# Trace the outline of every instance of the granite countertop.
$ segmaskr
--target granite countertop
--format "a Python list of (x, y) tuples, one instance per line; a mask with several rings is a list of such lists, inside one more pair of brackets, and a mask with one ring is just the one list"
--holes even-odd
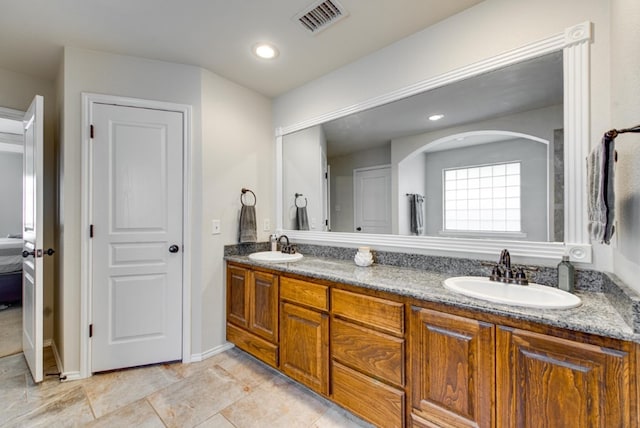
[(581, 290), (574, 293), (582, 299), (582, 306), (570, 309), (535, 309), (498, 304), (461, 295), (443, 288), (442, 280), (456, 275), (427, 270), (378, 264), (368, 267), (358, 267), (352, 261), (321, 257), (305, 256), (302, 260), (289, 263), (267, 263), (250, 260), (247, 256), (235, 255), (226, 255), (225, 260), (266, 268), (285, 273), (292, 273), (361, 287), (419, 299), (424, 301), (441, 303), (459, 307), (567, 329), (619, 339), (628, 340), (640, 343), (640, 336), (625, 320), (618, 309), (604, 292), (598, 292)]

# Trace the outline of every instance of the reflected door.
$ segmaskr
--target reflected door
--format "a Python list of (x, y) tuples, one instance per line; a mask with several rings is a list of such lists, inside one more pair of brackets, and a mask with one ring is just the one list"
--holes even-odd
[(22, 340), (23, 352), (35, 383), (43, 381), (43, 250), (43, 117), (44, 100), (42, 96), (36, 96), (31, 104), (24, 117), (23, 210), (23, 238), (24, 242), (23, 255), (23, 336)]
[(354, 224), (356, 232), (388, 234), (392, 232), (391, 219), (391, 168), (388, 166), (359, 169), (354, 169)]
[(92, 177), (92, 312), (93, 328), (91, 365), (94, 372), (182, 359), (182, 260), (183, 118), (181, 113), (140, 108), (101, 104), (94, 104), (92, 121), (94, 129), (91, 147)]

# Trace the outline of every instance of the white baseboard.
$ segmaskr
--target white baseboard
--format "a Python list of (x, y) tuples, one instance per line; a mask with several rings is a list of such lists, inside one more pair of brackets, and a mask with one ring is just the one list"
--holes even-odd
[(60, 377), (60, 381), (63, 382), (71, 381), (75, 381), (85, 379), (81, 376), (80, 371), (74, 371), (72, 372), (67, 372), (61, 373)]
[[(54, 340), (52, 339), (48, 339), (45, 343), (45, 347), (50, 346), (52, 349), (56, 363), (58, 371), (62, 374), (62, 362)], [(49, 342), (47, 346), (46, 343)]]
[[(50, 339), (44, 342), (44, 346), (51, 346), (60, 375), (61, 381), (70, 381), (83, 379), (79, 371), (65, 372), (62, 363), (57, 347), (54, 340)], [(229, 342), (223, 344), (208, 350), (202, 353), (194, 354), (191, 355), (191, 362), (197, 362), (205, 360), (211, 357), (234, 347), (235, 345)]]
[(206, 351), (202, 353), (196, 354), (192, 354), (191, 358), (191, 362), (197, 362), (202, 361), (215, 355), (223, 352), (234, 347), (235, 345), (229, 342), (223, 344)]
[(54, 339), (49, 339), (43, 342), (45, 347), (50, 346), (52, 349), (56, 363), (58, 371), (60, 372), (60, 380), (64, 382), (65, 381), (79, 380), (83, 378), (82, 377), (79, 371), (68, 372), (64, 372), (64, 370), (60, 356), (56, 345)]

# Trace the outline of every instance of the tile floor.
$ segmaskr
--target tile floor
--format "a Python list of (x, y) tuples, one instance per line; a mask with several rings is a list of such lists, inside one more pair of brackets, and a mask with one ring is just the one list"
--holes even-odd
[(4, 304), (0, 304), (0, 357), (16, 354), (22, 352), (22, 310), (21, 305), (17, 305), (6, 307)]
[[(88, 379), (78, 381), (60, 382), (56, 376), (49, 376), (39, 385), (34, 385), (22, 354), (0, 358), (0, 426), (17, 427), (66, 427), (85, 426), (108, 427), (218, 427), (222, 428), (269, 427), (311, 427), (315, 428), (370, 427), (368, 424), (240, 351), (234, 348), (201, 362), (189, 364), (174, 363), (157, 365), (98, 374)], [(57, 370), (52, 353), (48, 347), (45, 351), (45, 373), (53, 373)]]

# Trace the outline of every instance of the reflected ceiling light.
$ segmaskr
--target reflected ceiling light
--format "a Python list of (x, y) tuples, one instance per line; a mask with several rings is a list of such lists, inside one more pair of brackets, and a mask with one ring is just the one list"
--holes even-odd
[(265, 59), (272, 59), (276, 58), (279, 54), (278, 49), (274, 45), (267, 43), (259, 43), (254, 45), (252, 50), (255, 55), (260, 58)]
[(431, 121), (436, 121), (441, 119), (445, 116), (442, 114), (435, 114), (430, 116), (427, 118)]

